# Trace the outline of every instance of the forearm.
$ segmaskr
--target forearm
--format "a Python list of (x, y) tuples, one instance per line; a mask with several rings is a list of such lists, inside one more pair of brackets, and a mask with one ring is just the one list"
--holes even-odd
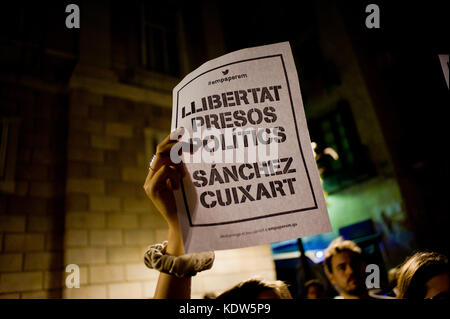
[(178, 256), (185, 254), (183, 242), (182, 238), (181, 229), (178, 223), (178, 221), (170, 223), (169, 222), (168, 240), (168, 244), (166, 249), (166, 253), (169, 255)]
[[(181, 278), (163, 273), (160, 273), (154, 297), (156, 299), (190, 299), (191, 281), (191, 277)], [(184, 254), (184, 248), (181, 233), (180, 226), (176, 223), (169, 226), (169, 231), (168, 244), (166, 250), (166, 254), (175, 256), (179, 256)]]

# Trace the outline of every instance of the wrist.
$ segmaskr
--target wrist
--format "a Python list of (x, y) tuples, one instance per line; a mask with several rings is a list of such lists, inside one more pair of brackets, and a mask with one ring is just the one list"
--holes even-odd
[(175, 233), (176, 232), (181, 232), (181, 228), (179, 224), (178, 218), (175, 213), (175, 218), (173, 218), (169, 220), (168, 219), (166, 220), (169, 230)]
[(181, 234), (181, 230), (178, 224), (176, 225), (169, 225), (168, 239), (168, 243), (167, 247), (166, 252), (168, 255), (179, 256), (185, 254), (184, 247)]

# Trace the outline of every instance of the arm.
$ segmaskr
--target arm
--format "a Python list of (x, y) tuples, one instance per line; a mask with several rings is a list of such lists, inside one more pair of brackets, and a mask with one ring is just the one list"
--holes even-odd
[[(170, 158), (170, 150), (177, 141), (171, 140), (169, 135), (158, 145), (155, 160), (151, 168), (144, 184), (144, 189), (147, 195), (152, 201), (157, 209), (167, 222), (169, 229), (169, 236), (166, 254), (176, 256), (182, 255), (185, 253), (181, 234), (181, 230), (178, 221), (175, 199), (172, 191), (179, 188), (179, 182), (184, 172), (182, 164), (173, 164)], [(154, 296), (155, 299), (169, 298), (186, 299), (190, 298), (191, 277), (181, 278), (177, 278), (176, 276), (160, 273)]]
[[(164, 273), (160, 273), (157, 284), (154, 296), (155, 299), (166, 299), (170, 298), (183, 299), (189, 299), (191, 294), (191, 277), (182, 278), (178, 278), (172, 275), (169, 275)], [(184, 254), (184, 250), (183, 243), (181, 237), (180, 228), (176, 229), (169, 227), (169, 234), (167, 250), (167, 254), (177, 256)]]

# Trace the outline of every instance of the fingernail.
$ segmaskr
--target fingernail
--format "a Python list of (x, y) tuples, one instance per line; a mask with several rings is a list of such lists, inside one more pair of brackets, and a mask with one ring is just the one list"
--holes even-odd
[(183, 136), (183, 135), (185, 131), (184, 127), (181, 127), (177, 129), (178, 140), (179, 139)]
[(179, 127), (179, 128), (171, 132), (170, 135), (171, 140), (176, 140), (180, 138), (184, 133), (184, 127)]
[(174, 131), (176, 133), (180, 133), (180, 134), (184, 133), (184, 128), (185, 127), (181, 126)]

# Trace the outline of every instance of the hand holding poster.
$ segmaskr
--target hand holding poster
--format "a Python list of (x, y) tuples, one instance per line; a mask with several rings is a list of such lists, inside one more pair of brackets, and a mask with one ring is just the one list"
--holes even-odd
[(331, 231), (327, 210), (307, 128), (297, 74), (289, 42), (240, 50), (207, 62), (185, 77), (173, 90), (172, 130), (184, 126), (185, 132), (181, 140), (184, 145), (193, 145), (193, 152), (183, 152), (182, 159), (188, 171), (181, 184), (181, 189), (175, 193), (178, 214), (186, 253), (243, 247), (262, 244), (317, 234)]

